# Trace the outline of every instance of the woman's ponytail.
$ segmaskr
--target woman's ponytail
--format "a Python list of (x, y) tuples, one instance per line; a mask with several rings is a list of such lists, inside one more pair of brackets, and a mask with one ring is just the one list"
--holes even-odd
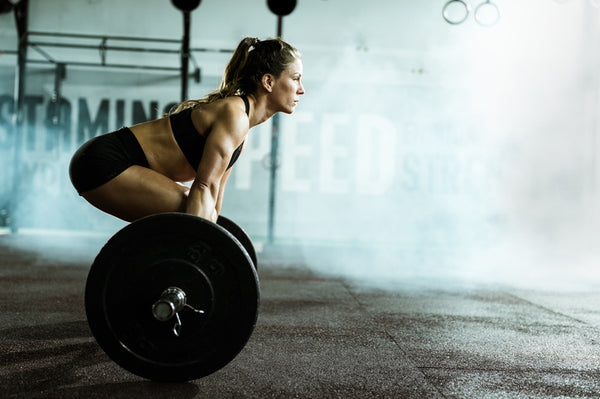
[(226, 67), (218, 90), (208, 95), (207, 102), (211, 102), (217, 99), (235, 95), (239, 93), (244, 75), (244, 71), (247, 64), (250, 52), (255, 49), (256, 46), (260, 41), (256, 38), (245, 37), (238, 45)]
[(295, 59), (300, 58), (300, 53), (294, 48), (280, 39), (270, 39), (261, 41), (257, 38), (246, 37), (240, 41), (225, 69), (219, 88), (202, 99), (187, 100), (179, 104), (172, 113), (176, 113), (203, 103), (210, 103), (223, 98), (236, 95), (245, 95), (252, 94), (258, 86), (263, 75), (269, 73), (278, 77), (284, 69), (293, 63)]

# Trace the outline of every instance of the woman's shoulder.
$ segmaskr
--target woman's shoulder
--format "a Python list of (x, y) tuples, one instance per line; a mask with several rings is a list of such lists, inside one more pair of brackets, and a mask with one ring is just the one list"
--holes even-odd
[(229, 96), (207, 103), (197, 104), (192, 111), (196, 114), (212, 114), (217, 117), (229, 117), (236, 118), (242, 116), (246, 116), (246, 104), (240, 96)]
[(207, 103), (199, 104), (194, 107), (192, 113), (192, 119), (195, 125), (209, 130), (219, 125), (228, 130), (233, 131), (239, 131), (243, 132), (249, 130), (249, 120), (246, 111), (245, 105), (242, 99), (237, 96), (230, 96)]
[(241, 96), (237, 95), (225, 97), (214, 102), (221, 107), (230, 111), (236, 111), (240, 109), (245, 112), (245, 103)]

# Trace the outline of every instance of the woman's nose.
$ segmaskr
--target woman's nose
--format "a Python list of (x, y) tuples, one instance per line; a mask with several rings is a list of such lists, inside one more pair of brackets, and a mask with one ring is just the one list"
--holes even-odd
[(299, 95), (305, 94), (305, 90), (303, 85), (301, 82), (298, 90), (298, 94), (301, 94)]

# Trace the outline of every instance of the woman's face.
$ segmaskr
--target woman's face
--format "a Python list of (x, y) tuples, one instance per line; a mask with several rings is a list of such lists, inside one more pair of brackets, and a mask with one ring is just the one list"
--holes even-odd
[(301, 95), (305, 93), (303, 85), (301, 80), (303, 71), (302, 61), (300, 59), (296, 59), (287, 69), (283, 71), (279, 77), (274, 79), (271, 95), (272, 102), (275, 106), (277, 112), (282, 112), (290, 114), (294, 112), (295, 108), (299, 101)]

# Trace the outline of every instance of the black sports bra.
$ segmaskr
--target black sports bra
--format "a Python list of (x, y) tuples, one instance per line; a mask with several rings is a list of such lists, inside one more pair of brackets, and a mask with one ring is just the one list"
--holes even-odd
[[(191, 166), (197, 170), (201, 160), (206, 140), (195, 128), (192, 122), (191, 116), (192, 108), (188, 108), (184, 110), (169, 116), (172, 130), (177, 143)], [(241, 143), (236, 149), (232, 155), (230, 162), (227, 169), (230, 169), (237, 160), (241, 152), (244, 142)], [(245, 104), (246, 114), (249, 115), (250, 107), (247, 97), (242, 95), (241, 97)]]

